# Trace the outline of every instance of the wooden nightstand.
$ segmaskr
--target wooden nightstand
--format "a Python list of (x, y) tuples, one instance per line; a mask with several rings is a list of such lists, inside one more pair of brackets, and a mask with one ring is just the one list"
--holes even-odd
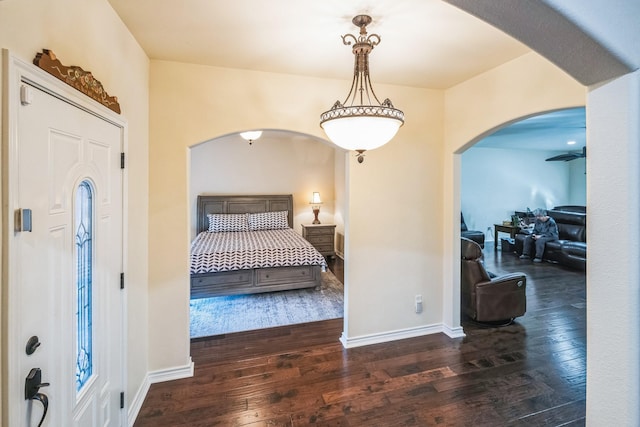
[(302, 236), (308, 241), (324, 256), (335, 256), (335, 231), (336, 225), (330, 224), (310, 224), (306, 225), (302, 224)]

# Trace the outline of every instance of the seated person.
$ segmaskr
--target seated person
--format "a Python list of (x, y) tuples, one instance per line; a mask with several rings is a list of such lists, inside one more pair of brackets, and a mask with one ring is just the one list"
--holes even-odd
[(558, 227), (554, 219), (548, 216), (546, 210), (539, 208), (534, 210), (535, 221), (532, 232), (525, 237), (522, 254), (519, 259), (529, 259), (532, 247), (535, 245), (535, 257), (533, 261), (537, 263), (541, 263), (545, 247), (546, 241), (554, 241), (559, 239)]

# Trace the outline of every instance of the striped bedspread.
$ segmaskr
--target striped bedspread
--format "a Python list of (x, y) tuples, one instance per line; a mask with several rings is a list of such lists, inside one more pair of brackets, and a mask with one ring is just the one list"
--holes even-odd
[(200, 232), (191, 244), (190, 274), (210, 273), (248, 269), (287, 266), (312, 265), (321, 265), (324, 271), (327, 265), (323, 256), (305, 239), (290, 228), (274, 230), (241, 232), (220, 232), (216, 233), (206, 232)]

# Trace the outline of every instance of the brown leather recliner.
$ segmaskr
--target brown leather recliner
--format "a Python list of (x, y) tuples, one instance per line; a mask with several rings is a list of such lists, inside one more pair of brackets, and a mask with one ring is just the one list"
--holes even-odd
[(476, 242), (466, 238), (461, 238), (461, 296), (462, 312), (473, 320), (479, 322), (508, 322), (519, 316), (523, 316), (526, 311), (526, 276), (522, 273), (513, 273), (493, 278), (489, 276), (482, 262), (482, 250)]
[(465, 222), (464, 216), (461, 211), (461, 236), (472, 240), (479, 244), (481, 248), (484, 248), (485, 240), (485, 236), (484, 232), (477, 230), (469, 230)]

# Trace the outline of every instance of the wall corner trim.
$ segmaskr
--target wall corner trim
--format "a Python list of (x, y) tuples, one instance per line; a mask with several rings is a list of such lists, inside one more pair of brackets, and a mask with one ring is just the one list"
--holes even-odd
[(145, 398), (149, 390), (151, 384), (149, 380), (148, 374), (138, 389), (128, 409), (127, 416), (127, 426), (132, 427), (133, 426), (140, 411)]
[(460, 326), (452, 328), (446, 325), (443, 325), (443, 333), (444, 333), (448, 336), (453, 339), (458, 338), (462, 338), (466, 336), (462, 327)]
[(194, 363), (190, 356), (187, 365), (165, 369), (149, 372), (148, 377), (149, 383), (151, 384), (185, 378), (192, 377), (194, 373)]
[(168, 381), (192, 377), (194, 373), (194, 363), (190, 356), (187, 365), (149, 372), (139, 388), (129, 408), (127, 416), (128, 420), (127, 424), (129, 427), (133, 427), (134, 424), (151, 385), (151, 384)]

